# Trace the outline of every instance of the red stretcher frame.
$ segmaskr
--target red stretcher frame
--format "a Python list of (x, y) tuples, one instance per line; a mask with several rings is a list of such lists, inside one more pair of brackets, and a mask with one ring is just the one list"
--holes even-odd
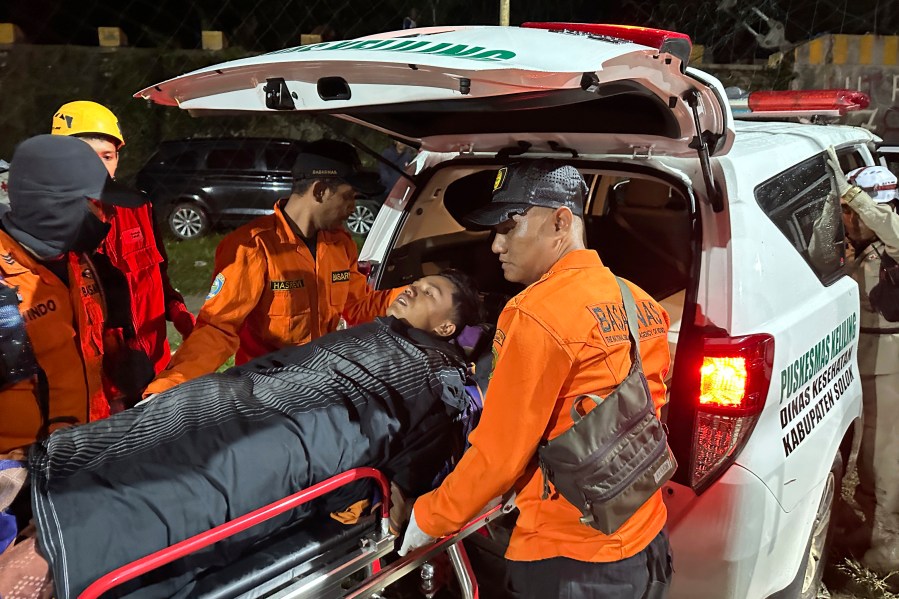
[(347, 471), (227, 522), (125, 565), (105, 575), (91, 584), (79, 595), (79, 599), (97, 599), (104, 593), (122, 584), (226, 538), (244, 531), (260, 523), (322, 496), (352, 482), (367, 478), (375, 479), (383, 498), (379, 512), (382, 530), (386, 531), (389, 521), (389, 502), (390, 492), (388, 480), (381, 472), (373, 468), (363, 467)]
[[(122, 584), (226, 538), (244, 531), (260, 523), (322, 496), (352, 482), (367, 478), (374, 479), (383, 497), (378, 514), (380, 532), (383, 537), (389, 537), (389, 481), (380, 471), (369, 467), (360, 467), (340, 474), (239, 517), (118, 568), (96, 580), (79, 595), (79, 599), (98, 599), (105, 593)], [(389, 585), (443, 551), (448, 553), (465, 599), (478, 599), (479, 591), (477, 581), (461, 540), (511, 508), (510, 503), (505, 506), (500, 504), (488, 509), (463, 527), (458, 533), (438, 540), (432, 545), (420, 548), (382, 570), (379, 559), (375, 559), (370, 570), (371, 576), (358, 588), (346, 597), (367, 597)]]

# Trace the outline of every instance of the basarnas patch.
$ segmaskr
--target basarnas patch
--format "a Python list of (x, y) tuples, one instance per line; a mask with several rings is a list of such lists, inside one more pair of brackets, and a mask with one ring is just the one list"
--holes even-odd
[[(607, 346), (630, 343), (629, 329), (625, 310), (623, 304), (614, 302), (607, 302), (587, 307), (596, 319), (600, 333)], [(638, 299), (635, 303), (635, 312), (638, 323), (639, 336), (641, 340), (654, 337), (667, 335), (667, 326), (659, 306), (651, 301)]]
[(223, 273), (219, 273), (214, 279), (211, 287), (209, 292), (206, 297), (206, 300), (209, 300), (215, 297), (222, 289), (225, 282), (225, 277)]

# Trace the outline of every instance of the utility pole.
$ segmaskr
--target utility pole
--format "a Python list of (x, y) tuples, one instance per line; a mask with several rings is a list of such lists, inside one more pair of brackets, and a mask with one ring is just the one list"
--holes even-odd
[(502, 26), (509, 26), (510, 22), (510, 0), (500, 0), (500, 13), (499, 24)]

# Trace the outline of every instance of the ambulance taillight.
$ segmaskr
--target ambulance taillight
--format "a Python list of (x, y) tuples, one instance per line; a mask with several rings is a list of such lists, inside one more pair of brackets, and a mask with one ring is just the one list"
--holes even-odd
[(715, 480), (733, 462), (750, 436), (763, 409), (770, 385), (773, 365), (774, 339), (768, 333), (740, 337), (709, 337), (703, 341), (703, 358), (699, 373), (699, 383), (690, 466), (690, 485), (699, 493)]

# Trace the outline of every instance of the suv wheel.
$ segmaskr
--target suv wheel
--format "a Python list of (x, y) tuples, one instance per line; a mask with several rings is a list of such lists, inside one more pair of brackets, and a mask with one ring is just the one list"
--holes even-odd
[(799, 595), (800, 599), (813, 599), (817, 597), (828, 556), (832, 538), (832, 519), (834, 505), (841, 493), (843, 468), (842, 456), (838, 453), (826, 480), (825, 486), (813, 524), (811, 536), (809, 540), (807, 554), (803, 561), (804, 571), (800, 570), (802, 578), (801, 590)]
[(191, 203), (182, 203), (175, 206), (169, 216), (168, 220), (170, 229), (175, 236), (180, 239), (192, 239), (206, 234), (209, 229), (209, 220), (205, 211), (198, 205)]
[(352, 233), (362, 235), (367, 235), (370, 231), (376, 217), (377, 209), (373, 204), (367, 203), (357, 203), (355, 209), (346, 222), (346, 226)]

